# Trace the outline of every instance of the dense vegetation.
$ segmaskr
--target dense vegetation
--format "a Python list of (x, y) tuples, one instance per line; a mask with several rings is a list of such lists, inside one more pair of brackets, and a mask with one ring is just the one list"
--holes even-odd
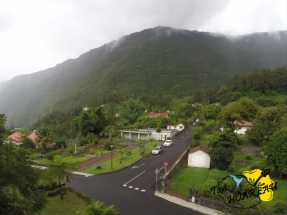
[[(156, 95), (189, 96), (195, 93), (200, 100), (200, 93), (208, 88), (224, 83), (235, 74), (245, 71), (248, 73), (257, 69), (268, 68), (273, 68), (285, 65), (286, 32), (277, 32), (276, 38), (267, 33), (246, 35), (241, 37), (229, 38), (222, 35), (215, 35), (208, 33), (193, 31), (181, 31), (169, 28), (160, 27), (149, 29), (126, 36), (119, 40), (90, 51), (73, 60), (69, 60), (52, 68), (29, 75), (22, 75), (0, 85), (0, 112), (6, 114), (9, 127), (20, 127), (30, 125), (48, 113), (55, 111), (66, 111), (85, 106), (96, 100), (106, 103), (106, 98), (112, 95), (124, 95), (129, 97), (133, 94), (138, 96), (147, 95)], [(215, 99), (211, 91), (208, 99), (210, 102)], [(236, 99), (236, 91), (232, 96)], [(220, 94), (225, 93), (223, 88)]]

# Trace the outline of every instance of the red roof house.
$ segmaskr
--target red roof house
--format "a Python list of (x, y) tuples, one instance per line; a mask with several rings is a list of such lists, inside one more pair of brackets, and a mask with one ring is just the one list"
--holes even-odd
[(168, 118), (168, 113), (166, 112), (151, 112), (153, 113), (149, 113), (149, 117), (152, 118), (157, 118), (158, 116), (162, 116), (166, 118)]
[(7, 141), (14, 143), (12, 144), (16, 144), (18, 145), (22, 143), (22, 141), (24, 134), (23, 134), (20, 132), (14, 132), (14, 133), (7, 137)]
[(37, 138), (36, 134), (36, 130), (34, 130), (27, 138), (31, 139), (35, 144), (36, 142), (36, 138)]

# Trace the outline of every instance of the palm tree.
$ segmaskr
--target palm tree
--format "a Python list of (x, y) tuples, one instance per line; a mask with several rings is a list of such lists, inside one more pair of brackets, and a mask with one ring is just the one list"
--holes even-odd
[(53, 143), (53, 139), (52, 134), (49, 128), (47, 127), (40, 127), (36, 132), (36, 141), (43, 149), (44, 147), (45, 154), (46, 152), (47, 145)]
[(71, 174), (70, 174), (65, 170), (77, 170), (77, 163), (67, 163), (63, 161), (62, 156), (58, 155), (57, 155), (53, 157), (53, 160), (48, 160), (46, 159), (41, 162), (44, 164), (48, 164), (49, 166), (43, 173), (44, 178), (48, 181), (50, 185), (55, 181), (57, 181), (59, 184), (61, 198), (63, 201), (63, 196), (62, 189), (61, 180), (65, 180), (66, 182), (70, 182)]

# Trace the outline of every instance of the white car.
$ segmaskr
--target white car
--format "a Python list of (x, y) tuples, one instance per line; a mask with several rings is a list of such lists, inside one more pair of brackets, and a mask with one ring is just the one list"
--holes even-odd
[(162, 146), (158, 146), (156, 147), (152, 150), (152, 154), (161, 154), (159, 153), (163, 152), (163, 147)]
[(172, 140), (166, 140), (163, 145), (166, 146), (171, 146), (172, 144)]

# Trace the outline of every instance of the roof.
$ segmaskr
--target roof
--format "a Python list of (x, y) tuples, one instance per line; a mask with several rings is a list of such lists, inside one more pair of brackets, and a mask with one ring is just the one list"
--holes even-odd
[(189, 152), (190, 153), (188, 154), (193, 153), (200, 150), (201, 151), (205, 152), (205, 153), (209, 154), (209, 150), (210, 151), (208, 148), (201, 145), (196, 147), (195, 147), (190, 150)]
[(149, 116), (153, 118), (155, 118), (160, 115), (161, 116), (166, 117), (167, 119), (168, 115), (168, 112), (151, 112), (153, 113), (149, 113)]
[(192, 104), (192, 107), (202, 107), (204, 105), (200, 104), (196, 103), (197, 104)]
[(23, 142), (22, 141), (23, 136), (25, 135), (20, 132), (14, 132), (14, 133), (7, 137), (7, 140), (12, 142), (14, 144)]
[(236, 120), (232, 123), (239, 127), (252, 127), (253, 125), (251, 122), (245, 121), (243, 119), (242, 123)]
[(33, 142), (36, 142), (36, 136), (37, 138), (36, 133), (34, 130), (27, 138), (31, 139)]

